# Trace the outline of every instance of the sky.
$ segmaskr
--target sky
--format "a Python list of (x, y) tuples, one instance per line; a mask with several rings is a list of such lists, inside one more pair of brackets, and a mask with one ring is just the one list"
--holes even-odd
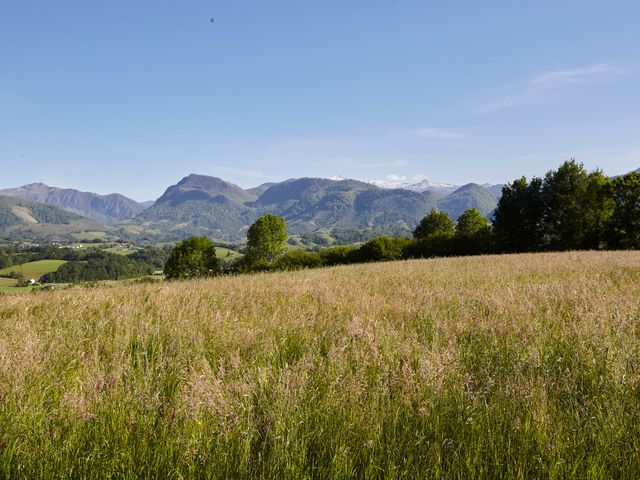
[(119, 192), (140, 201), (156, 199), (168, 187), (190, 173), (218, 176), (246, 188), (269, 182), (307, 176), (412, 182), (425, 179), (456, 184), (509, 182), (521, 176), (541, 176), (570, 158), (613, 175), (640, 168), (640, 1), (563, 0), (495, 1), (321, 0), (224, 0), (111, 0), (107, 2), (4, 0), (0, 5), (0, 189), (36, 182), (100, 193)]

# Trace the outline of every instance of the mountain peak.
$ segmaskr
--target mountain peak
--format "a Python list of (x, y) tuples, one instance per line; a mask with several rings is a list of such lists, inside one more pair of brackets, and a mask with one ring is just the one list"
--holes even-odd
[(205, 200), (209, 201), (214, 200), (220, 201), (223, 199), (235, 203), (242, 203), (255, 199), (252, 195), (236, 185), (217, 177), (191, 173), (187, 176), (181, 179), (178, 183), (167, 188), (165, 192), (157, 201), (158, 204), (167, 203), (174, 205), (190, 200)]

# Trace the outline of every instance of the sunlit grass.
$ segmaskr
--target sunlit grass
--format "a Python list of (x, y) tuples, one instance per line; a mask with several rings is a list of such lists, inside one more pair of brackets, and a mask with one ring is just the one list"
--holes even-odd
[(23, 275), (28, 278), (33, 278), (37, 279), (48, 273), (56, 271), (63, 264), (67, 262), (64, 260), (36, 260), (38, 261), (29, 262), (21, 264), (17, 264), (0, 270), (0, 275), (5, 275), (14, 272)]
[(407, 261), (185, 282), (85, 288), (0, 297), (0, 476), (7, 478), (451, 478), (637, 478), (640, 467), (640, 252), (582, 252)]

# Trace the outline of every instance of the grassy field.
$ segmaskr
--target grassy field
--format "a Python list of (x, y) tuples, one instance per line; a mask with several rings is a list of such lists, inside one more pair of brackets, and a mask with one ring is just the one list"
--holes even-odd
[(113, 247), (105, 250), (105, 251), (119, 255), (126, 256), (130, 255), (134, 253), (139, 249), (135, 248), (127, 248), (117, 247)]
[(640, 252), (579, 252), (409, 261), (173, 283), (72, 289), (1, 298), (0, 314), (0, 478), (7, 478), (511, 478), (638, 478), (640, 460)]
[(17, 280), (10, 278), (6, 278), (0, 277), (0, 293), (6, 292), (10, 292), (16, 289), (15, 285), (17, 285)]
[(242, 258), (244, 255), (234, 250), (229, 249), (224, 247), (216, 246), (216, 257), (220, 259), (224, 263), (230, 262)]
[(0, 270), (0, 274), (7, 274), (14, 272), (23, 274), (25, 277), (38, 279), (44, 274), (56, 271), (62, 264), (67, 262), (63, 260), (40, 260), (17, 265), (16, 265)]
[(106, 237), (106, 233), (103, 231), (84, 231), (80, 232), (71, 234), (76, 240), (83, 241), (90, 241), (99, 239), (103, 239)]

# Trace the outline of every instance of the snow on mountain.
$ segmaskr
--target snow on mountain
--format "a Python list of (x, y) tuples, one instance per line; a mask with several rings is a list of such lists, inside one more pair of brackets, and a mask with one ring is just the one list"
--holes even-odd
[(386, 180), (371, 180), (366, 182), (382, 188), (389, 189), (398, 188), (418, 192), (431, 191), (435, 191), (447, 194), (452, 192), (459, 188), (459, 186), (447, 183), (437, 182), (432, 182), (426, 179), (420, 181), (415, 183), (409, 183), (400, 181)]

